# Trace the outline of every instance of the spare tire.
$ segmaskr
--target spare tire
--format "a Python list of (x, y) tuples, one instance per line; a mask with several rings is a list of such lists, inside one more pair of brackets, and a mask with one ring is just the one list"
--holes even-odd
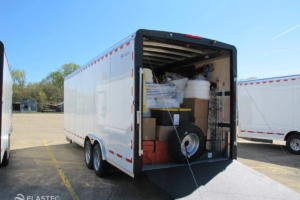
[(181, 163), (186, 163), (187, 161), (192, 162), (196, 160), (201, 154), (204, 148), (204, 135), (201, 129), (197, 126), (191, 123), (187, 123), (177, 127), (175, 131), (172, 134), (169, 140), (169, 152), (170, 154), (176, 162)]

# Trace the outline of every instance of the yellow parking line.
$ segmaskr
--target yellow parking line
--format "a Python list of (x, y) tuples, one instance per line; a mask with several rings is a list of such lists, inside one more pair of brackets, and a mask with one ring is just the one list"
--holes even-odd
[[(66, 164), (75, 164), (82, 165), (82, 163), (78, 162), (71, 162), (61, 161), (57, 161), (57, 163)], [(52, 162), (52, 160), (34, 160), (37, 162)]]
[[(79, 162), (75, 162), (61, 161), (57, 161), (57, 163), (64, 164), (70, 164), (81, 165), (84, 163)], [(32, 160), (24, 159), (22, 159), (10, 158), (11, 161), (15, 161), (28, 162), (32, 162)], [(42, 160), (34, 159), (35, 162), (51, 162), (52, 164), (52, 160)]]
[(79, 200), (79, 198), (74, 190), (71, 185), (61, 168), (51, 151), (48, 145), (47, 146), (47, 142), (43, 139), (43, 143), (45, 147), (48, 152), (49, 156), (50, 156), (52, 161), (55, 165), (62, 180), (64, 184), (67, 188), (70, 194), (74, 200)]
[(27, 119), (25, 118), (24, 120), (24, 124), (27, 124)]

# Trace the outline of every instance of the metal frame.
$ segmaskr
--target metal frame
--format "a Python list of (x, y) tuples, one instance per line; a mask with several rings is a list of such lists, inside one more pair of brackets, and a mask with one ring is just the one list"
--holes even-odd
[[(0, 81), (0, 87), (3, 91), (3, 75), (4, 59), (4, 45), (0, 40), (0, 76), (2, 81)], [(2, 137), (2, 106), (0, 106), (0, 114), (1, 112), (0, 119), (0, 164), (2, 160), (1, 156), (2, 152), (1, 153), (2, 147), (1, 145), (2, 141), (1, 143)], [(1, 102), (3, 102), (3, 96), (1, 96)]]
[(143, 52), (144, 57), (145, 56), (149, 56), (158, 57), (174, 60), (181, 60), (183, 59), (174, 56), (170, 56), (161, 54), (157, 54), (148, 52)]
[[(234, 46), (219, 42), (210, 39), (202, 38), (201, 39), (188, 37), (183, 34), (172, 33), (168, 32), (145, 30), (141, 29), (136, 32), (135, 45), (135, 74), (139, 74), (139, 69), (143, 64), (144, 59), (156, 57), (172, 59), (173, 63), (166, 65), (167, 63), (161, 66), (161, 70), (171, 69), (182, 65), (187, 66), (197, 62), (205, 61), (208, 59), (214, 59), (218, 57), (224, 57), (230, 55), (230, 92), (231, 90), (230, 97), (231, 114), (230, 123), (230, 159), (236, 159), (237, 157), (236, 125), (236, 103), (235, 99), (236, 93), (237, 65), (237, 51)], [(192, 55), (184, 53), (187, 49), (174, 45), (166, 44), (163, 45), (156, 42), (152, 43), (144, 40), (144, 38), (159, 38), (160, 40), (164, 40), (196, 45), (200, 45), (209, 51), (201, 51), (195, 48), (189, 51), (195, 53)], [(137, 130), (135, 130), (134, 140), (134, 173), (136, 177), (142, 172), (142, 158), (139, 154), (138, 149), (138, 141), (141, 140)], [(135, 94), (139, 92), (139, 77), (135, 75)], [(136, 102), (140, 102), (136, 94), (135, 96), (135, 114), (139, 104)], [(157, 48), (149, 47), (143, 47), (146, 46), (154, 46)], [(160, 71), (159, 67), (155, 68), (155, 70)], [(168, 48), (168, 50), (162, 49), (164, 48)], [(162, 53), (158, 55), (156, 52)], [(140, 126), (142, 129), (142, 122)], [(200, 54), (205, 53), (207, 54)], [(171, 56), (176, 55), (178, 56)]]

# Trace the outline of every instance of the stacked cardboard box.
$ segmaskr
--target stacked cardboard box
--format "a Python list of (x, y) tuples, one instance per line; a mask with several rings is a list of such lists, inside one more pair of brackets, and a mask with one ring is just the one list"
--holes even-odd
[(191, 122), (195, 123), (196, 126), (200, 127), (204, 134), (205, 137), (207, 133), (208, 117), (208, 100), (199, 99), (195, 98), (184, 98), (183, 101), (183, 107), (186, 108), (190, 108), (192, 109), (190, 113), (189, 120)]
[(156, 119), (154, 118), (143, 118), (143, 140), (155, 140), (156, 134)]
[(169, 139), (171, 135), (172, 134), (173, 134), (175, 129), (174, 126), (156, 126), (156, 140), (159, 141), (169, 141)]

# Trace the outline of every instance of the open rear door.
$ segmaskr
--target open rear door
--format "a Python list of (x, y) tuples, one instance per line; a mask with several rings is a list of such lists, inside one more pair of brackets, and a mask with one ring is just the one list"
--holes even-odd
[(298, 199), (300, 198), (299, 194), (271, 179), (246, 166), (235, 160), (225, 160), (223, 161), (209, 162), (196, 164), (189, 166), (187, 165), (178, 167), (161, 169), (146, 171), (146, 173), (151, 180), (159, 187), (172, 199), (221, 199)]

